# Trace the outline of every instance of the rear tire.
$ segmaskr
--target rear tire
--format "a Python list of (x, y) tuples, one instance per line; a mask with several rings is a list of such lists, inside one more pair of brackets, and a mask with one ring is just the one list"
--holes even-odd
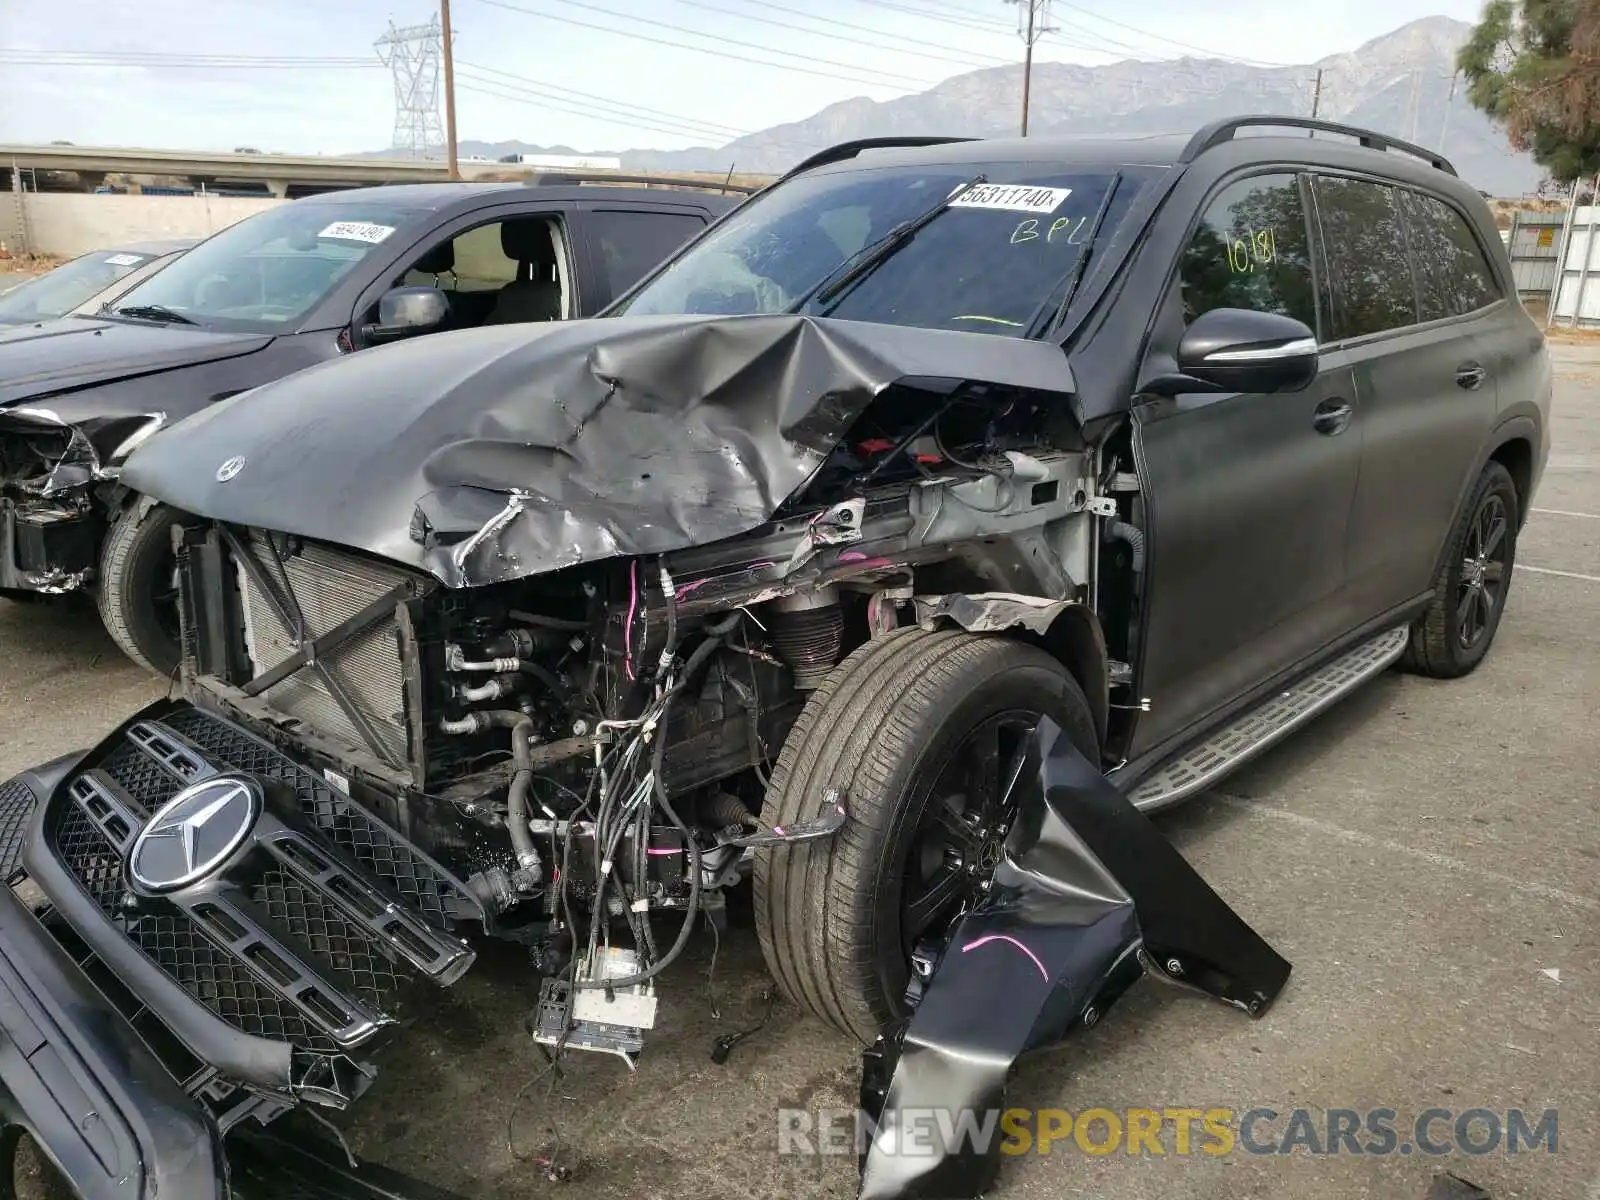
[(142, 497), (126, 508), (109, 528), (102, 552), (97, 600), (103, 623), (114, 641), (130, 659), (161, 676), (170, 677), (177, 669), (181, 658), (175, 578), (176, 562), (171, 542), (171, 527), (178, 519), (176, 509)]
[(1474, 670), (1490, 648), (1504, 611), (1514, 568), (1520, 506), (1515, 484), (1505, 466), (1492, 461), (1486, 465), (1450, 533), (1430, 604), (1412, 627), (1401, 665), (1411, 672), (1435, 678), (1458, 678)]
[[(1015, 809), (984, 803), (987, 761), (999, 780), (1031, 725), (1044, 715), (1059, 723), (1082, 751), (1098, 762), (1094, 720), (1081, 688), (1059, 661), (1033, 646), (1000, 637), (905, 628), (866, 643), (834, 670), (808, 701), (780, 753), (761, 816), (768, 825), (785, 825), (818, 816), (828, 787), (841, 788), (849, 817), (843, 830), (830, 841), (760, 851), (754, 862), (755, 920), (767, 965), (787, 996), (837, 1029), (869, 1044), (884, 1023), (903, 1011), (911, 945), (949, 927), (991, 874)], [(946, 885), (954, 889), (948, 902), (937, 900)], [(962, 781), (960, 794), (950, 792), (950, 780)]]

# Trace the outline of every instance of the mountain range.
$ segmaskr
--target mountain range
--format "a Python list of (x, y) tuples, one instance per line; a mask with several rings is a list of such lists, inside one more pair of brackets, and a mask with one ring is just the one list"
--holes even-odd
[[(1029, 133), (1038, 135), (1182, 132), (1221, 117), (1251, 113), (1309, 115), (1319, 68), (1322, 81), (1317, 114), (1324, 119), (1363, 126), (1443, 151), (1469, 183), (1496, 196), (1516, 196), (1536, 190), (1543, 173), (1529, 156), (1510, 151), (1503, 132), (1466, 101), (1464, 82), (1455, 77), (1455, 54), (1472, 30), (1466, 23), (1440, 16), (1420, 19), (1356, 48), (1303, 66), (1261, 68), (1230, 60), (1191, 57), (1155, 62), (1129, 60), (1096, 67), (1048, 62), (1034, 64)], [(1005, 136), (1017, 132), (1023, 69), (1016, 65), (964, 72), (920, 93), (881, 102), (862, 97), (831, 104), (807, 118), (753, 133), (719, 147), (620, 151), (625, 168), (638, 170), (737, 170), (741, 173), (779, 173), (812, 151), (855, 138), (902, 134)], [(462, 141), (459, 153), (497, 158), (514, 153), (576, 153), (573, 149), (516, 142)]]

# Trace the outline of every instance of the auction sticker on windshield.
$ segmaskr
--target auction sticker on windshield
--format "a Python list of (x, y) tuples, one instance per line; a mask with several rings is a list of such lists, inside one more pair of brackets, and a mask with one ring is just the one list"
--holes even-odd
[(374, 244), (380, 243), (394, 232), (394, 227), (380, 224), (355, 221), (340, 221), (329, 224), (317, 234), (318, 238), (350, 240)]
[(1045, 214), (1055, 211), (1071, 194), (1072, 188), (1045, 187), (1026, 185), (980, 185), (970, 188), (950, 203), (950, 207), (997, 209)]
[(144, 257), (136, 254), (122, 253), (117, 253), (106, 257), (103, 262), (108, 265), (128, 267), (136, 266), (145, 261)]

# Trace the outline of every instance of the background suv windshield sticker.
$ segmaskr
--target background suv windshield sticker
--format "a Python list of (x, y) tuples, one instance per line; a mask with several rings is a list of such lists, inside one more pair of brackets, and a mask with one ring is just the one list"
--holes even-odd
[(949, 207), (962, 208), (984, 208), (1039, 213), (1050, 213), (1060, 206), (1072, 192), (1072, 188), (1059, 188), (1024, 185), (975, 185), (951, 202)]
[(394, 227), (375, 223), (352, 221), (339, 221), (328, 225), (318, 233), (317, 238), (351, 240), (374, 244), (380, 243), (394, 232)]

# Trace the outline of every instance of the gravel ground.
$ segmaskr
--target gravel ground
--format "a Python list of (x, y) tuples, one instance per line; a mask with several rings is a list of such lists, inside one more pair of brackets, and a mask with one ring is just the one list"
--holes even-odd
[[(1600, 1200), (1600, 839), (1596, 819), (1600, 693), (1600, 346), (1560, 344), (1555, 445), (1496, 648), (1477, 674), (1448, 684), (1389, 674), (1161, 825), (1212, 884), (1295, 964), (1280, 1003), (1260, 1022), (1144, 982), (1092, 1031), (1025, 1061), (1013, 1079), (1012, 1104), (1063, 1108), (1272, 1108), (1284, 1115), (1258, 1135), (1281, 1138), (1290, 1110), (1394, 1108), (1402, 1135), (1425, 1109), (1558, 1109), (1558, 1151), (1330, 1156), (1172, 1153), (1088, 1155), (1071, 1143), (1007, 1161), (998, 1196), (1213, 1200), (1292, 1196), (1302, 1200), (1423, 1197), (1435, 1173), (1450, 1170), (1505, 1200)], [(474, 1198), (538, 1197), (551, 1188), (529, 1157), (556, 1147), (580, 1170), (562, 1193), (573, 1198), (853, 1196), (852, 1158), (778, 1155), (778, 1107), (851, 1107), (858, 1077), (855, 1048), (785, 1005), (721, 1067), (709, 1061), (710, 1039), (760, 1018), (765, 977), (747, 918), (738, 912), (708, 981), (713, 945), (702, 937), (662, 984), (662, 1020), (636, 1074), (610, 1058), (577, 1056), (554, 1087), (521, 1023), (537, 997), (517, 951), (499, 947), (405, 1036), (369, 1097), (345, 1123), (355, 1150)], [(91, 741), (163, 688), (118, 656), (87, 605), (21, 606), (0, 601), (0, 775)]]

